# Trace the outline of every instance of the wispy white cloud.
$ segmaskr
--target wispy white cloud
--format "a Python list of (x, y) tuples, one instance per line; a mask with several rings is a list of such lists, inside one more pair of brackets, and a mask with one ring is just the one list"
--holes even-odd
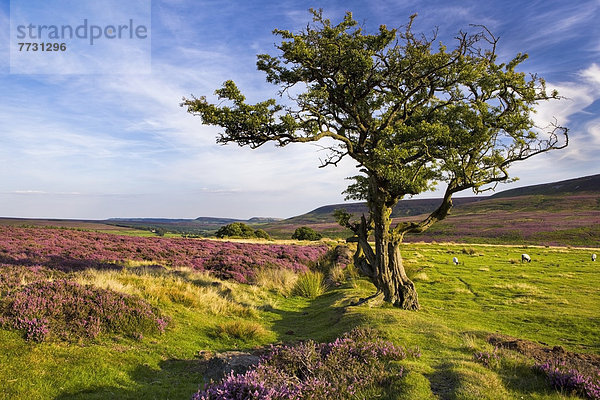
[(566, 2), (557, 7), (555, 2), (549, 9), (545, 4), (541, 3), (528, 6), (531, 10), (530, 20), (531, 24), (526, 27), (528, 34), (524, 38), (525, 41), (534, 42), (539, 41), (544, 44), (553, 43), (574, 36), (583, 36), (590, 33), (583, 30), (580, 28), (596, 21), (600, 10), (600, 5), (596, 0), (575, 2), (571, 3)]
[(597, 90), (600, 90), (600, 66), (597, 65), (599, 64), (593, 63), (590, 67), (580, 72), (580, 75), (587, 81), (596, 87)]
[[(105, 75), (0, 75), (0, 90), (5, 93), (0, 110), (0, 157), (4, 192), (0, 193), (0, 204), (5, 215), (71, 217), (150, 216), (192, 217), (202, 215), (248, 217), (256, 215), (289, 216), (323, 204), (341, 201), (346, 177), (355, 174), (355, 164), (348, 159), (337, 168), (318, 169), (320, 153), (316, 146), (296, 145), (280, 148), (266, 145), (257, 150), (214, 144), (219, 128), (206, 126), (179, 106), (182, 96), (211, 95), (226, 79), (233, 79), (252, 102), (275, 96), (278, 89), (264, 82), (264, 75), (256, 70), (255, 53), (274, 52), (272, 44), (278, 40), (269, 33), (274, 28), (301, 30), (310, 19), (305, 5), (294, 2), (275, 3), (266, 1), (253, 3), (182, 0), (155, 0), (153, 18), (153, 53), (152, 74)], [(439, 0), (425, 4), (414, 1), (338, 2), (323, 3), (327, 17), (336, 23), (347, 9), (355, 11), (354, 16), (373, 31), (383, 22), (391, 27), (405, 24), (411, 12), (419, 12), (417, 29), (430, 33), (437, 24), (448, 38), (471, 23), (481, 23), (500, 33), (506, 49), (521, 51), (525, 40), (529, 47), (586, 34), (593, 22), (583, 14), (596, 12), (587, 1), (583, 10), (524, 6), (515, 1), (509, 3), (518, 13), (504, 11), (509, 7), (472, 1), (453, 6)], [(536, 117), (542, 125), (556, 117), (571, 128), (571, 145), (568, 151), (557, 152), (513, 168), (524, 184), (573, 177), (590, 170), (600, 146), (600, 124), (597, 119), (599, 66), (582, 59), (576, 68), (568, 65), (558, 79), (550, 79), (566, 100), (542, 104)], [(566, 32), (547, 31), (553, 38), (540, 37), (535, 41), (528, 39), (545, 18), (559, 18), (562, 13), (566, 19), (558, 26)], [(550, 53), (538, 57), (532, 68), (544, 67), (555, 73), (560, 53)], [(0, 24), (9, 18), (0, 11)]]
[(600, 99), (600, 85), (594, 82), (598, 75), (598, 67), (595, 63), (585, 69), (573, 74), (577, 79), (569, 82), (555, 83), (548, 83), (548, 90), (557, 89), (563, 100), (540, 103), (538, 111), (533, 117), (538, 126), (544, 126), (555, 120), (558, 124), (569, 128), (569, 146), (565, 149), (551, 152), (514, 165), (511, 171), (521, 179), (517, 186), (555, 181), (559, 180), (600, 173), (600, 168), (597, 163), (600, 146), (600, 119), (594, 118), (595, 114), (589, 110), (596, 105)]

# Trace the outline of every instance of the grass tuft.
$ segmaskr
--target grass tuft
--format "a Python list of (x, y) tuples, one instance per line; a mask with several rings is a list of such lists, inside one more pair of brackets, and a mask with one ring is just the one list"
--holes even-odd
[(313, 299), (323, 294), (327, 289), (324, 280), (323, 274), (320, 272), (307, 271), (299, 275), (298, 279), (295, 285), (293, 293), (299, 296), (304, 297), (309, 299)]
[(420, 281), (425, 282), (429, 280), (429, 279), (428, 275), (425, 272), (422, 272), (415, 274), (412, 278), (413, 281)]
[(181, 269), (176, 271), (158, 275), (154, 273), (141, 274), (131, 271), (121, 271), (87, 270), (76, 275), (76, 281), (82, 284), (91, 284), (97, 287), (113, 290), (122, 293), (139, 296), (153, 304), (161, 306), (176, 304), (206, 312), (212, 315), (251, 317), (257, 315), (254, 307), (242, 304), (234, 300), (228, 295), (228, 291), (239, 286), (229, 282), (225, 282), (213, 277), (206, 272), (198, 272), (188, 269)]
[(261, 269), (256, 273), (254, 283), (258, 286), (267, 290), (273, 291), (285, 297), (290, 296), (295, 286), (298, 279), (298, 274), (289, 269)]
[(472, 255), (476, 254), (476, 250), (474, 248), (470, 247), (469, 248), (463, 247), (461, 251), (463, 254)]
[(240, 320), (235, 320), (222, 323), (217, 325), (214, 332), (217, 337), (225, 339), (236, 339), (244, 341), (261, 340), (269, 333), (259, 323)]

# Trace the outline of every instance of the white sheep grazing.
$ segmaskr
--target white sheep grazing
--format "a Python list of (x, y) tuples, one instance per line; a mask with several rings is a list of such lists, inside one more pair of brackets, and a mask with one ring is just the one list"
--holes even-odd
[(524, 253), (521, 256), (521, 262), (526, 262), (530, 263), (531, 262), (531, 258), (528, 254)]
[(594, 254), (592, 254), (592, 261), (596, 261), (597, 256), (594, 252)]
[(456, 266), (457, 264), (458, 266), (459, 262), (457, 257), (453, 257), (453, 262)]

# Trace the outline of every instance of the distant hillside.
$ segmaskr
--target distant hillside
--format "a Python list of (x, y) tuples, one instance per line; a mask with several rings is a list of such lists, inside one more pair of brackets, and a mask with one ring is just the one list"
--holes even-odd
[[(227, 218), (205, 217), (199, 217), (195, 219), (194, 218), (193, 223), (206, 224), (211, 224), (224, 225), (229, 224), (235, 222), (241, 222), (244, 220)], [(188, 222), (193, 222), (189, 220), (188, 220)]]
[[(511, 243), (563, 245), (600, 246), (600, 175), (586, 177), (504, 191), (488, 197), (471, 197), (454, 199), (454, 207), (448, 217), (420, 235), (406, 236), (406, 241), (446, 241), (484, 243)], [(274, 237), (289, 238), (297, 227), (307, 225), (327, 236), (334, 237), (347, 237), (352, 234), (338, 225), (333, 217), (333, 211), (342, 207), (356, 216), (367, 212), (364, 202), (324, 206), (316, 209), (308, 213), (271, 224), (267, 224), (262, 228)], [(435, 209), (441, 200), (437, 199), (402, 200), (392, 214), (396, 221), (401, 221), (418, 219)]]
[[(302, 215), (282, 220), (287, 222), (306, 223), (329, 222), (334, 221), (333, 216), (334, 211), (338, 209), (343, 209), (352, 214), (358, 216), (364, 214), (368, 214), (368, 209), (365, 203), (345, 203), (339, 204), (323, 206)], [(401, 200), (393, 210), (392, 217), (398, 217), (413, 216), (432, 212), (440, 204), (440, 199), (411, 199), (409, 200)], [(454, 206), (456, 206), (484, 200), (487, 197), (462, 197), (453, 199)]]
[(72, 229), (79, 229), (96, 230), (116, 232), (122, 231), (126, 231), (126, 228), (120, 227), (113, 224), (106, 224), (101, 221), (91, 220), (59, 219), (42, 219), (20, 218), (8, 218), (0, 217), (0, 226), (16, 226), (20, 227), (24, 226), (31, 227), (58, 227)]
[(531, 195), (553, 195), (567, 193), (592, 192), (600, 192), (600, 174), (551, 183), (529, 186), (502, 191), (491, 196), (491, 198), (513, 197)]
[(253, 217), (244, 222), (246, 222), (250, 224), (259, 224), (272, 222), (276, 222), (282, 220), (282, 218), (264, 217)]
[[(593, 192), (600, 192), (600, 174), (551, 183), (523, 187), (499, 192), (491, 196), (465, 197), (459, 197), (453, 198), (454, 210), (471, 203), (486, 201), (492, 199), (536, 195), (554, 195), (566, 193)], [(333, 212), (338, 209), (344, 209), (355, 216), (368, 213), (366, 203), (344, 203), (339, 204), (323, 206), (304, 214), (286, 219), (285, 222), (308, 223), (314, 223), (333, 222)], [(433, 199), (417, 199), (401, 200), (393, 210), (392, 217), (398, 217), (415, 216), (432, 212), (440, 204), (441, 198)]]

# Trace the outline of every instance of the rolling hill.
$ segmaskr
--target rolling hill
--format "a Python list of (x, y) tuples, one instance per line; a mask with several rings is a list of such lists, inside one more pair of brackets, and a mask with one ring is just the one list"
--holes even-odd
[[(573, 179), (507, 190), (487, 197), (467, 197), (454, 199), (454, 207), (448, 217), (422, 234), (406, 237), (406, 241), (443, 241), (489, 243), (516, 243), (554, 245), (600, 246), (600, 174)], [(341, 207), (355, 215), (366, 213), (367, 209), (365, 203), (351, 203), (323, 206), (305, 214), (262, 226), (265, 230), (275, 237), (289, 237), (298, 226), (307, 225), (329, 237), (347, 237), (352, 233), (340, 227), (333, 217), (333, 211)], [(434, 210), (439, 203), (440, 199), (401, 200), (392, 214), (396, 222), (417, 219)]]
[[(523, 187), (499, 192), (491, 196), (461, 197), (454, 199), (454, 207), (448, 217), (420, 235), (406, 236), (404, 241), (493, 243), (502, 244), (512, 244), (516, 243), (546, 245), (600, 246), (600, 174), (556, 182)], [(241, 222), (264, 229), (273, 237), (279, 239), (289, 239), (297, 227), (309, 226), (328, 237), (345, 238), (351, 236), (351, 232), (339, 226), (332, 215), (337, 208), (344, 208), (353, 215), (358, 216), (368, 211), (365, 203), (346, 203), (323, 206), (301, 215), (282, 220), (265, 217), (256, 217), (246, 220), (228, 218), (200, 217), (192, 219), (142, 218), (120, 218), (101, 221), (53, 220), (41, 220), (0, 218), (0, 225), (27, 225), (50, 226), (120, 232), (131, 229), (151, 231), (157, 234), (167, 232), (189, 236), (212, 236), (221, 226), (234, 222)], [(400, 201), (393, 211), (392, 216), (397, 222), (422, 218), (436, 208), (441, 199), (409, 199)]]
[(529, 186), (502, 191), (490, 197), (493, 198), (516, 197), (530, 195), (548, 195), (573, 194), (583, 192), (600, 192), (600, 174), (588, 176), (556, 182)]

